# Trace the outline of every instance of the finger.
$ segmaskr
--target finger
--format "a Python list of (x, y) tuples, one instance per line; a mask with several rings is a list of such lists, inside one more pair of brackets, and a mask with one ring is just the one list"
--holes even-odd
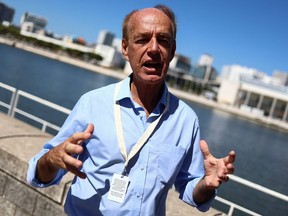
[(65, 169), (70, 172), (78, 176), (83, 179), (86, 178), (86, 174), (85, 173), (80, 171), (81, 168), (83, 164), (82, 161), (79, 160), (72, 157), (72, 156), (67, 155), (63, 157), (63, 161), (65, 165), (64, 169)]
[(84, 132), (85, 133), (92, 135), (92, 134), (94, 130), (94, 125), (91, 123), (90, 122)]
[(85, 179), (87, 177), (85, 173), (76, 168), (71, 166), (72, 167), (68, 166), (67, 169), (68, 171), (81, 178), (81, 179)]
[(81, 170), (75, 170), (75, 172), (73, 171), (71, 172), (82, 179), (85, 179), (87, 177), (85, 173), (80, 171)]
[(205, 159), (206, 158), (211, 155), (210, 151), (209, 150), (207, 142), (204, 140), (200, 140), (200, 148), (203, 155)]
[(84, 150), (82, 146), (77, 144), (67, 143), (65, 147), (65, 151), (66, 153), (71, 155), (72, 154), (79, 154), (83, 153)]
[(228, 182), (229, 180), (229, 176), (225, 175), (223, 175), (219, 177), (222, 182)]
[(229, 164), (225, 167), (227, 168), (227, 172), (224, 174), (233, 174), (234, 172), (234, 168), (233, 164)]
[(225, 164), (232, 163), (234, 163), (236, 158), (236, 153), (234, 151), (230, 151), (228, 157), (227, 155), (224, 159)]
[(63, 162), (66, 169), (70, 167), (70, 168), (72, 167), (76, 167), (74, 168), (79, 169), (81, 168), (83, 164), (82, 161), (79, 160), (69, 155), (64, 155), (63, 158)]
[(92, 135), (94, 129), (94, 125), (92, 124), (88, 124), (88, 125), (84, 131), (83, 132), (79, 132), (75, 133), (70, 137), (67, 140), (72, 143), (77, 144), (82, 144), (83, 140), (89, 139)]

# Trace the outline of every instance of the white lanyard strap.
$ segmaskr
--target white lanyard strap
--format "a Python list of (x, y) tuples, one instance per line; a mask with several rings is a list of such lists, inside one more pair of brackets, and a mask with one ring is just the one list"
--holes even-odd
[(118, 144), (122, 155), (125, 161), (125, 168), (126, 168), (129, 162), (138, 152), (140, 150), (151, 135), (155, 129), (161, 118), (168, 110), (169, 108), (169, 104), (170, 100), (169, 93), (167, 93), (167, 104), (164, 110), (160, 116), (154, 121), (150, 124), (144, 133), (133, 147), (131, 151), (127, 157), (127, 152), (123, 134), (121, 117), (120, 108), (120, 104), (116, 102), (116, 97), (120, 89), (121, 83), (123, 82), (119, 82), (116, 86), (114, 97), (115, 102), (114, 105), (114, 109), (115, 123), (117, 136), (118, 140)]

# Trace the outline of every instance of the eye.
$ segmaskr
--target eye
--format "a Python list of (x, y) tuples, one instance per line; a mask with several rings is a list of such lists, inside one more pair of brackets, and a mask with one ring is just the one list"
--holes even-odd
[(134, 41), (138, 44), (144, 44), (150, 41), (149, 40), (149, 39), (145, 37), (140, 37), (142, 38), (138, 38)]
[(164, 37), (159, 37), (157, 40), (160, 45), (161, 43), (161, 45), (166, 47), (170, 45), (170, 40), (171, 42), (170, 38)]

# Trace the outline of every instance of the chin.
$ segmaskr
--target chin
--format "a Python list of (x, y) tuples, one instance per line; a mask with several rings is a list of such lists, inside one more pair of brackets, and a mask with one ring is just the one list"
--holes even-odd
[(160, 76), (154, 75), (156, 76), (152, 76), (146, 77), (146, 78), (144, 82), (151, 85), (156, 84), (163, 83), (164, 78)]

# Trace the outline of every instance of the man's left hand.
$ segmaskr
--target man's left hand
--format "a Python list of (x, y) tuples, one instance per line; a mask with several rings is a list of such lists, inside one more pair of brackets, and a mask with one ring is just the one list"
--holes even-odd
[(234, 151), (230, 151), (228, 155), (229, 156), (227, 156), (223, 158), (216, 158), (210, 153), (207, 142), (205, 140), (201, 140), (200, 143), (200, 148), (204, 157), (204, 165), (205, 175), (203, 180), (206, 187), (210, 189), (216, 189), (220, 186), (222, 182), (227, 182), (229, 179), (228, 174), (233, 174), (234, 172), (234, 167), (233, 163), (234, 163), (236, 158), (236, 154)]

